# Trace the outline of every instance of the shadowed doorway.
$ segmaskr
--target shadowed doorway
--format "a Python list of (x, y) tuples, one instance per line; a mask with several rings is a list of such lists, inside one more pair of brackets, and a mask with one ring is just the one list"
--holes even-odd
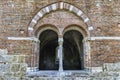
[(40, 43), (40, 51), (39, 66), (39, 70), (58, 70), (58, 68), (59, 64), (56, 64), (55, 61), (56, 53), (55, 55), (56, 51), (56, 47), (58, 46), (58, 37), (57, 33), (51, 30), (46, 30), (41, 33), (39, 38), (41, 42)]
[(84, 69), (84, 65), (83, 61), (84, 63), (83, 59), (84, 61), (83, 52), (83, 42), (82, 44), (83, 37), (81, 33), (75, 30), (69, 30), (71, 31), (67, 31), (64, 35), (64, 38), (63, 49), (64, 47), (63, 52), (63, 69), (66, 70), (83, 70)]

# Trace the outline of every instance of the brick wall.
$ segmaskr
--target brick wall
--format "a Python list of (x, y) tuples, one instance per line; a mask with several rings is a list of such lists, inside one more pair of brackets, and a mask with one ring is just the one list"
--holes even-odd
[(105, 63), (112, 63), (119, 62), (120, 60), (120, 48), (119, 50), (120, 45), (120, 41), (114, 40), (98, 40), (96, 41), (91, 41), (91, 54), (92, 52), (91, 56), (92, 60), (92, 65), (95, 66), (102, 66), (104, 62)]
[[(47, 5), (58, 1), (62, 1), (67, 2), (81, 9), (90, 19), (93, 25), (93, 29), (94, 30), (90, 31), (91, 36), (95, 37), (95, 36), (99, 37), (100, 36), (105, 36), (103, 37), (110, 36), (114, 37), (116, 36), (120, 37), (120, 28), (118, 25), (119, 22), (120, 24), (120, 0), (0, 0), (0, 48), (3, 49), (7, 49), (8, 51), (8, 55), (12, 56), (12, 57), (16, 56), (17, 58), (20, 54), (20, 57), (24, 57), (21, 55), (25, 55), (26, 56), (25, 60), (29, 65), (29, 55), (31, 52), (32, 48), (31, 46), (32, 42), (28, 40), (24, 41), (24, 40), (19, 41), (13, 40), (8, 40), (7, 37), (28, 37), (28, 34), (27, 29), (29, 24), (32, 19), (41, 8), (47, 6)], [(104, 63), (112, 63), (119, 62), (120, 60), (119, 55), (120, 57), (120, 50), (119, 52), (120, 45), (120, 41), (112, 40), (93, 40), (95, 41), (90, 41), (91, 47), (92, 66), (99, 66)], [(54, 14), (56, 13), (51, 13), (53, 14), (48, 14), (51, 15), (53, 19), (55, 17)]]

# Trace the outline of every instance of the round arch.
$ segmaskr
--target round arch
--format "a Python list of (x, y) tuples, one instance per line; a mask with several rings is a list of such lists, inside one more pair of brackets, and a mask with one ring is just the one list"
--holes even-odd
[(36, 35), (38, 39), (40, 35), (43, 31), (48, 30), (52, 30), (57, 33), (58, 36), (59, 32), (59, 31), (56, 26), (50, 24), (46, 24), (41, 26), (36, 30), (35, 31), (35, 37)]
[(66, 10), (75, 14), (79, 17), (82, 18), (85, 23), (86, 23), (88, 31), (89, 30), (93, 30), (93, 27), (91, 22), (89, 18), (83, 11), (76, 7), (68, 3), (64, 2), (58, 2), (51, 4), (41, 9), (40, 10), (33, 18), (30, 23), (28, 27), (28, 36), (34, 36), (33, 33), (34, 35), (33, 31), (34, 33), (34, 27), (37, 23), (39, 19), (40, 19), (45, 15), (51, 12), (59, 10)]
[[(71, 30), (76, 30), (80, 32), (84, 37), (84, 40), (86, 36), (87, 37), (90, 37), (90, 35), (89, 31), (94, 29), (93, 28), (93, 27), (91, 22), (89, 18), (83, 11), (76, 7), (68, 3), (64, 2), (56, 2), (58, 3), (54, 3), (47, 6), (41, 9), (40, 10), (33, 18), (30, 23), (28, 27), (28, 36), (30, 37), (34, 37), (34, 36), (38, 38), (41, 33), (47, 30), (51, 30), (55, 31), (58, 35), (61, 33), (63, 34), (68, 31)], [(55, 26), (50, 24), (49, 26), (49, 24), (41, 26), (36, 30), (35, 31), (34, 27), (38, 22), (38, 21), (44, 17), (45, 15), (54, 11), (58, 11), (56, 10), (65, 10), (73, 13), (77, 16), (81, 18), (82, 18), (82, 19), (87, 26), (87, 28), (84, 28), (77, 25), (78, 26), (74, 25), (74, 27), (71, 27), (71, 25), (66, 28), (65, 28), (63, 32), (59, 31), (61, 30), (55, 27)], [(85, 54), (84, 56), (86, 55), (85, 59), (87, 59), (83, 62), (86, 62), (91, 63), (90, 60), (90, 50), (89, 43), (85, 40), (84, 41), (84, 47), (85, 51), (84, 49)], [(32, 42), (34, 43), (33, 46), (35, 46), (32, 53), (36, 56), (38, 57), (38, 55), (34, 54), (35, 53), (39, 53), (39, 52), (38, 47), (39, 49), (39, 44), (37, 44), (41, 42), (36, 43), (38, 42)], [(61, 38), (61, 35), (59, 39), (58, 37), (58, 40), (59, 42), (63, 42), (62, 37), (63, 39), (63, 35)], [(36, 61), (39, 62), (38, 59), (37, 57), (37, 59)], [(85, 63), (85, 68), (86, 66), (86, 64), (88, 63)], [(38, 66), (38, 63), (37, 64)]]
[(85, 29), (79, 26), (80, 25), (72, 24), (74, 25), (70, 25), (68, 26), (64, 29), (62, 34), (64, 35), (67, 31), (74, 30), (75, 30), (81, 33), (83, 37), (84, 38), (88, 36), (89, 36), (89, 32)]
[(83, 36), (79, 30), (72, 29), (70, 30), (65, 31), (64, 35), (63, 36), (64, 41), (63, 44), (63, 52), (64, 56), (63, 63), (63, 68), (66, 70), (83, 70), (84, 68), (84, 59), (83, 44)]
[(40, 35), (39, 36), (39, 40), (42, 42), (38, 45), (40, 45), (39, 52), (39, 68), (38, 66), (39, 70), (58, 70), (59, 67), (57, 66), (59, 66), (58, 63), (55, 63), (56, 57), (56, 49), (58, 45), (58, 36), (56, 32), (52, 30), (48, 29), (47, 29), (43, 31), (42, 31)]

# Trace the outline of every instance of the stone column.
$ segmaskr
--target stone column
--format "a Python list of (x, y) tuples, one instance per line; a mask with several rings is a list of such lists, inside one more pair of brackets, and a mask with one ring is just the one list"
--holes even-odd
[(59, 51), (59, 71), (62, 72), (63, 70), (63, 38), (59, 38), (58, 40), (59, 46), (58, 53)]
[(87, 51), (88, 56), (87, 59), (88, 57), (88, 66), (90, 71), (92, 67), (91, 54), (91, 50), (90, 43), (90, 39), (88, 39), (86, 43), (87, 45), (88, 50), (87, 48), (88, 52)]
[(35, 44), (35, 62), (36, 70), (39, 70), (39, 64), (40, 52), (39, 54), (40, 50), (40, 40), (37, 40)]
[(33, 54), (32, 52), (33, 56), (33, 61), (32, 64), (33, 62), (32, 66), (33, 64), (32, 68), (33, 66), (33, 71), (34, 71), (38, 70), (39, 64), (39, 47), (40, 43), (39, 39), (38, 39), (34, 37), (32, 38), (33, 44)]
[(82, 40), (83, 44), (83, 51), (84, 57), (83, 55), (84, 59), (84, 68), (86, 68), (88, 63), (87, 62), (87, 58), (88, 54), (87, 56), (87, 52), (86, 48), (87, 50), (86, 45), (86, 39), (85, 38)]
[(85, 37), (83, 41), (84, 53), (84, 60), (85, 58), (84, 63), (84, 67), (88, 69), (91, 67), (91, 58), (90, 49), (90, 45), (89, 38), (87, 36), (86, 39)]

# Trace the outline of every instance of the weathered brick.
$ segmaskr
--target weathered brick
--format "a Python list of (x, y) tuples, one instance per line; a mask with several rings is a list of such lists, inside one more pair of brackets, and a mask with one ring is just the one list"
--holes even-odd
[[(33, 17), (43, 8), (53, 3), (62, 1), (70, 4), (80, 9), (83, 13), (87, 15), (91, 23), (87, 23), (93, 26), (93, 30), (91, 31), (88, 30), (87, 25), (81, 17), (79, 17), (75, 14), (74, 13), (67, 10), (60, 10), (54, 11), (44, 15), (40, 20), (39, 18), (37, 24), (32, 29), (36, 31), (36, 35), (39, 31), (39, 30), (46, 26), (46, 24), (56, 26), (57, 29), (61, 31), (68, 26), (73, 24), (78, 25), (82, 28), (89, 32), (90, 32), (90, 36), (95, 37), (103, 36), (104, 37), (115, 37), (119, 37), (120, 35), (120, 28), (118, 24), (120, 24), (120, 0), (0, 0), (0, 80), (21, 80), (20, 76), (24, 76), (26, 71), (26, 68), (32, 66), (31, 62), (33, 62), (33, 57), (31, 57), (34, 48), (32, 44), (33, 42), (30, 40), (10, 40), (6, 38), (11, 37), (29, 37), (28, 33), (28, 29), (29, 25), (32, 20)], [(120, 41), (118, 40), (93, 40), (95, 41), (90, 41), (91, 55), (91, 61), (92, 67), (96, 67), (104, 65), (104, 63), (113, 63), (120, 62)], [(99, 74), (100, 78), (97, 76), (87, 80), (112, 80), (118, 79), (119, 80), (120, 78), (115, 76), (116, 78), (109, 76), (107, 72)], [(108, 67), (108, 71), (119, 71), (119, 65), (117, 64), (108, 64), (107, 67)], [(57, 78), (42, 78), (36, 77), (32, 79), (39, 80), (39, 79), (46, 80), (60, 80)], [(63, 80), (80, 80), (78, 79), (86, 80), (88, 79), (86, 78), (71, 78), (67, 77), (69, 78), (60, 78)], [(25, 78), (27, 79), (22, 79), (25, 80), (30, 80), (33, 78)], [(87, 21), (86, 17), (85, 20)], [(36, 36), (35, 34), (32, 35)]]

